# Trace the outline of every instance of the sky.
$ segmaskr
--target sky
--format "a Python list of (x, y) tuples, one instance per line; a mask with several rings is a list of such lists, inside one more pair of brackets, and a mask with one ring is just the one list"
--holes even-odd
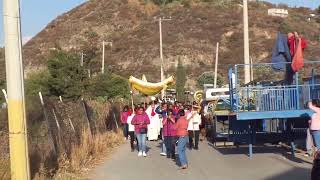
[[(45, 26), (58, 16), (65, 12), (66, 12), (86, 1), (87, 0), (20, 0), (21, 7), (21, 17), (22, 39), (24, 43), (30, 39), (43, 29)], [(291, 6), (300, 6), (309, 7), (314, 9), (320, 5), (320, 0), (265, 0), (274, 3), (283, 3), (287, 4)], [(4, 37), (3, 28), (3, 0), (0, 0), (0, 16), (1, 14), (0, 23), (0, 46), (2, 46)]]

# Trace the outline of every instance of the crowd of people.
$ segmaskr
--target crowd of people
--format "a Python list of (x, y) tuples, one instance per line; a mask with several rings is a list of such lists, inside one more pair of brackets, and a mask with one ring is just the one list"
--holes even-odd
[(121, 122), (123, 126), (123, 132), (126, 139), (131, 141), (130, 142), (131, 151), (134, 152), (137, 148), (139, 157), (147, 157), (147, 153), (146, 140), (151, 141), (156, 141), (161, 140), (161, 151), (160, 155), (172, 159), (178, 160), (181, 169), (188, 169), (188, 163), (186, 153), (186, 148), (197, 150), (199, 150), (199, 144), (200, 128), (202, 123), (202, 119), (200, 113), (200, 109), (195, 102), (191, 105), (184, 104), (179, 102), (169, 103), (164, 102), (160, 103), (156, 100), (151, 101), (148, 105), (144, 104), (134, 105), (134, 107), (125, 106), (121, 114)]

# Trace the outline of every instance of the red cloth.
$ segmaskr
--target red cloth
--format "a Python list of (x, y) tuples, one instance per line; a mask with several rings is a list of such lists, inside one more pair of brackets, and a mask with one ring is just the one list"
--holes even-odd
[(291, 66), (294, 72), (296, 72), (298, 71), (304, 66), (303, 51), (307, 46), (307, 42), (306, 41), (303, 37), (299, 37), (296, 33), (289, 33), (288, 36), (288, 44), (290, 49), (290, 53), (292, 57), (292, 62)]
[(296, 72), (300, 70), (302, 67), (303, 69), (304, 64), (303, 53), (302, 40), (303, 39), (299, 38), (298, 43), (295, 54), (294, 53), (293, 60), (291, 66), (293, 71)]
[(155, 111), (154, 110), (156, 109), (152, 108), (151, 117), (152, 115), (152, 117), (156, 115)]

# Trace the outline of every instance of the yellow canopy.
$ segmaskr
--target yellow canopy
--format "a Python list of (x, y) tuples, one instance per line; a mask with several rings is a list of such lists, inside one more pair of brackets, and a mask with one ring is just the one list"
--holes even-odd
[[(130, 75), (129, 82), (132, 88), (136, 90), (145, 95), (151, 96), (155, 95), (159, 93), (164, 89), (164, 90), (169, 86), (174, 84), (175, 83), (173, 75), (161, 82), (155, 83), (153, 83), (147, 82), (136, 78)], [(145, 78), (144, 80), (146, 80)]]

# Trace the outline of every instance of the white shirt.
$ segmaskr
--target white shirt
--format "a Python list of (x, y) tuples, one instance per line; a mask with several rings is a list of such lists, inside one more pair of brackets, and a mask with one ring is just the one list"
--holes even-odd
[(135, 114), (130, 114), (132, 115), (128, 116), (127, 120), (128, 126), (128, 130), (129, 132), (133, 132), (134, 130), (134, 125), (131, 124), (131, 122)]
[(187, 117), (188, 120), (192, 115), (192, 114), (197, 113), (193, 116), (194, 117), (190, 119), (188, 126), (188, 130), (200, 130), (199, 126), (201, 123), (201, 115), (198, 114), (198, 112), (194, 111), (193, 112), (188, 114)]

